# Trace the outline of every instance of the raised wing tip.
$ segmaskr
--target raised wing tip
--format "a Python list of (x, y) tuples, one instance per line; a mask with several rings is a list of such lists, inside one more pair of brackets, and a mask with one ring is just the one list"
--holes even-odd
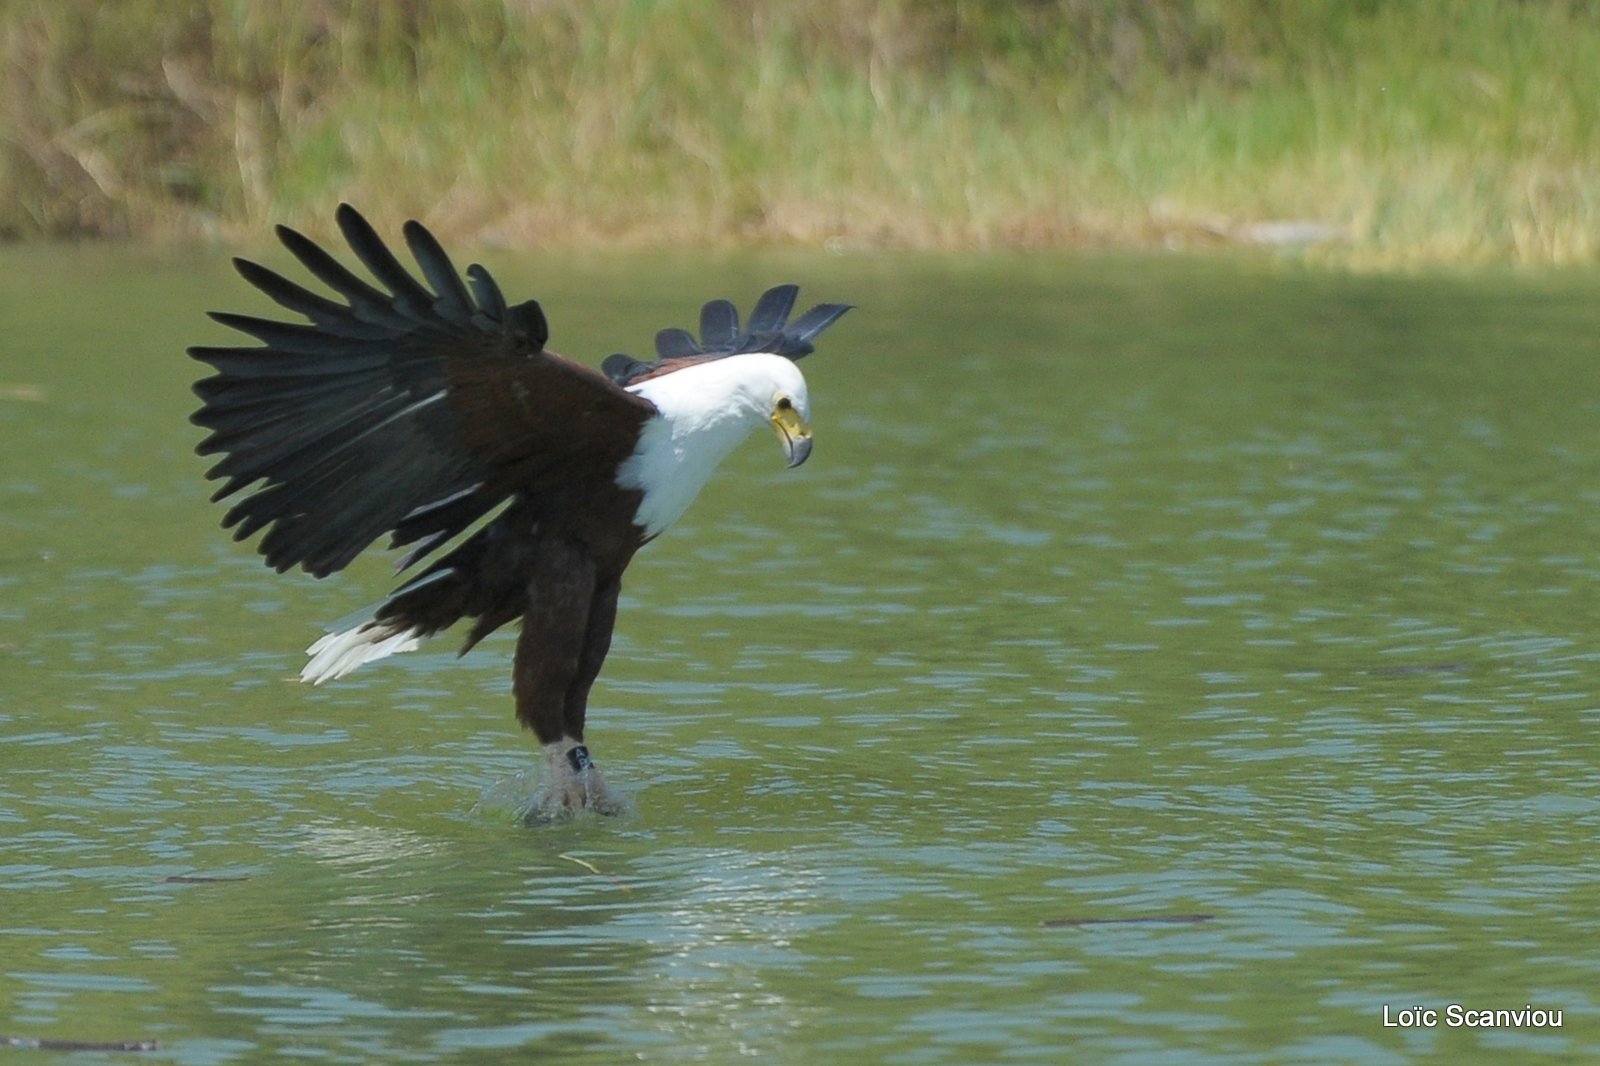
[(649, 365), (625, 353), (614, 353), (606, 358), (602, 363), (601, 369), (615, 384), (626, 385), (638, 371)]

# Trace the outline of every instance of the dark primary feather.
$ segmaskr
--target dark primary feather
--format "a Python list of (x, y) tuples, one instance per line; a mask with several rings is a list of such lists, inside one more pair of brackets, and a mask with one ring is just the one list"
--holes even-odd
[(393, 300), (357, 277), (314, 242), (288, 227), (279, 225), (275, 231), (281, 242), (313, 275), (349, 302), (348, 319), (403, 330), (409, 325), (410, 319), (392, 306)]
[(661, 358), (668, 359), (701, 354), (702, 350), (692, 335), (688, 331), (675, 327), (661, 330), (656, 335), (655, 346)]
[(703, 304), (700, 319), (701, 341), (710, 350), (733, 344), (739, 332), (739, 314), (737, 308), (730, 301), (723, 299), (716, 299)]
[(784, 325), (797, 297), (798, 287), (794, 285), (780, 285), (767, 290), (759, 299), (750, 317), (746, 330), (751, 334), (766, 334), (781, 330)]
[(612, 486), (616, 465), (629, 455), (653, 407), (597, 373), (544, 350), (549, 330), (537, 301), (509, 305), (488, 272), (473, 264), (463, 280), (432, 234), (413, 221), (403, 235), (427, 285), (411, 275), (356, 210), (341, 204), (335, 219), (351, 249), (382, 289), (362, 280), (309, 238), (283, 226), (276, 231), (289, 252), (339, 299), (330, 299), (253, 262), (235, 261), (241, 275), (276, 304), (307, 319), (299, 324), (227, 312), (212, 317), (260, 342), (256, 347), (197, 346), (189, 354), (219, 371), (194, 387), (203, 404), (192, 420), (212, 432), (197, 450), (222, 456), (207, 476), (224, 480), (217, 499), (245, 491), (223, 519), (240, 540), (265, 530), (259, 546), (268, 563), (281, 571), (298, 564), (319, 577), (340, 569), (380, 536), (392, 532), (394, 545), (415, 545), (402, 563), (409, 566), (514, 497), (535, 517), (544, 499), (579, 499), (594, 486)]
[(637, 359), (624, 353), (614, 353), (602, 361), (601, 369), (614, 383), (625, 386), (636, 380), (642, 380), (645, 372), (653, 365)]
[[(497, 284), (484, 268), (477, 264), (471, 264), (467, 270), (467, 279), (472, 288), (474, 297), (486, 325), (496, 322), (504, 322), (507, 317), (507, 304), (503, 295)], [(541, 338), (538, 343), (542, 347), (547, 338)]]
[(513, 336), (535, 347), (542, 348), (549, 338), (548, 326), (540, 304), (536, 301), (530, 300), (507, 309), (505, 322)]
[(736, 306), (726, 300), (713, 300), (702, 306), (699, 338), (680, 328), (662, 329), (656, 336), (657, 359), (648, 363), (619, 352), (603, 361), (602, 371), (620, 386), (629, 386), (695, 363), (741, 354), (765, 352), (797, 360), (815, 351), (812, 341), (852, 307), (845, 304), (823, 304), (813, 307), (792, 322), (787, 321), (798, 294), (798, 286), (787, 284), (768, 289), (759, 299), (742, 331)]
[(348, 307), (312, 292), (264, 267), (247, 260), (236, 259), (236, 267), (244, 278), (284, 308), (301, 314), (314, 323), (336, 334), (366, 337), (377, 335), (378, 327), (355, 319), (350, 313)]
[(801, 354), (808, 354), (814, 349), (810, 342), (824, 331), (846, 312), (851, 309), (851, 305), (837, 304), (822, 304), (811, 308), (798, 319), (788, 324), (784, 331), (785, 338), (792, 338), (792, 344), (805, 346), (805, 351)]
[(470, 318), (475, 308), (472, 298), (446, 253), (431, 233), (413, 219), (403, 226), (403, 235), (426, 280), (438, 295), (434, 303), (434, 310), (444, 319), (457, 321)]
[(335, 220), (352, 250), (377, 280), (388, 288), (394, 307), (412, 320), (424, 320), (434, 308), (435, 298), (399, 262), (364, 217), (348, 205), (341, 205), (335, 215)]

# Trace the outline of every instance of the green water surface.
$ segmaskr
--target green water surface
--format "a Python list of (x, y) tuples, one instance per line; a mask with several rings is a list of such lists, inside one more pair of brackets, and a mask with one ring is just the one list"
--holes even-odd
[[(818, 443), (809, 465), (791, 473), (764, 436), (733, 457), (678, 528), (642, 553), (629, 573), (616, 643), (592, 702), (590, 744), (632, 813), (522, 829), (504, 808), (536, 754), (510, 715), (508, 634), (457, 660), (451, 638), (315, 689), (294, 682), (306, 643), (391, 585), (382, 555), (328, 581), (273, 573), (221, 531), (194, 447), (186, 344), (223, 339), (202, 309), (265, 310), (217, 253), (92, 248), (0, 250), (0, 1035), (29, 1041), (156, 1041), (136, 1060), (210, 1065), (293, 1055), (316, 1062), (1402, 1063), (1600, 1060), (1600, 746), (1600, 277), (1348, 278), (1227, 259), (1079, 257), (514, 257), (491, 261), (508, 292), (544, 298), (558, 349), (592, 362), (694, 318), (701, 300), (795, 279), (807, 298), (858, 303), (807, 362)], [(1562, 1027), (1450, 1027), (1449, 1007), (1562, 1010)], [(1436, 1008), (1435, 1028), (1384, 1026), (1384, 1009)]]

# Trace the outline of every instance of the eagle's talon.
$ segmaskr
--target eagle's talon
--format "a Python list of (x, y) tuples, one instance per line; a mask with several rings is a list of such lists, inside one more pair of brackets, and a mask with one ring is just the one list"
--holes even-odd
[(550, 780), (523, 817), (525, 824), (545, 824), (569, 818), (585, 810), (604, 815), (620, 814), (626, 807), (622, 799), (612, 792), (584, 745), (565, 738), (544, 746), (550, 769)]

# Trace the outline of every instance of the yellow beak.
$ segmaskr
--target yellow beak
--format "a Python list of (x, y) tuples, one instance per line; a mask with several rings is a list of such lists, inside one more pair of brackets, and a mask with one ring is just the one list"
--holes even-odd
[(771, 420), (784, 452), (788, 468), (794, 468), (805, 462), (812, 450), (812, 435), (809, 427), (793, 407), (785, 406), (774, 411)]

